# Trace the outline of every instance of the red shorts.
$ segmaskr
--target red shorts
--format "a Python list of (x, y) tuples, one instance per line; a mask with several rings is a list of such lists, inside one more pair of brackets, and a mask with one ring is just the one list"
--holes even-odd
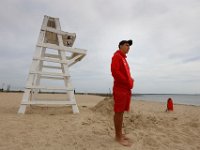
[(114, 112), (120, 112), (129, 111), (130, 107), (131, 95), (131, 90), (126, 89), (117, 87), (113, 87), (113, 91), (114, 103)]

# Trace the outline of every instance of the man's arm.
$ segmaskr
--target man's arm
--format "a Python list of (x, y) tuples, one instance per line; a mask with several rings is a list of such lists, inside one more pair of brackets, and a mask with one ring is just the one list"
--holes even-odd
[(111, 67), (111, 71), (114, 78), (114, 79), (123, 83), (126, 83), (127, 85), (127, 79), (125, 75), (120, 72), (120, 58), (116, 56), (115, 55), (112, 59)]

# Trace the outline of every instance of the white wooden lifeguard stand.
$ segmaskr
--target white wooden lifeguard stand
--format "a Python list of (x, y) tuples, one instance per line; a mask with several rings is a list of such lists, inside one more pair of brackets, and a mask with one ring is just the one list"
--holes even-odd
[[(21, 103), (18, 113), (24, 114), (26, 110), (27, 105), (57, 105), (68, 105), (72, 106), (73, 113), (80, 113), (75, 99), (74, 93), (74, 89), (71, 83), (70, 79), (69, 68), (74, 64), (82, 59), (86, 54), (86, 50), (74, 48), (72, 46), (74, 42), (76, 37), (76, 33), (70, 33), (62, 31), (60, 25), (59, 18), (55, 18), (47, 16), (44, 16), (43, 22), (41, 28), (32, 63), (30, 69), (26, 84), (25, 89)], [(37, 95), (41, 90), (49, 91), (47, 90), (56, 91), (64, 91), (66, 94), (66, 100), (46, 99), (47, 100), (36, 99)], [(41, 79), (54, 80), (62, 80), (64, 85), (65, 86), (45, 86), (41, 84)], [(43, 71), (46, 69), (52, 71)], [(50, 53), (47, 51), (55, 51)]]

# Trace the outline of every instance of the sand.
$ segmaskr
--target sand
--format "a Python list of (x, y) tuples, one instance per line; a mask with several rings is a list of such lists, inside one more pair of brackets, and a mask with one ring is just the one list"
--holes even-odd
[[(79, 106), (80, 113), (76, 115), (72, 114), (71, 107), (58, 107), (54, 108), (46, 107), (29, 107), (25, 115), (21, 115), (17, 114), (18, 109), (22, 98), (22, 93), (0, 93), (0, 150), (80, 150), (161, 150), (200, 150), (200, 107), (195, 106), (177, 105), (174, 106), (175, 112), (165, 113), (166, 103), (139, 101), (133, 101), (131, 105), (131, 111), (124, 116), (124, 131), (128, 137), (132, 139), (133, 143), (132, 147), (124, 147), (114, 141), (113, 114), (113, 103), (112, 99), (98, 96), (84, 95), (76, 95), (77, 102)], [(64, 96), (62, 95), (47, 95), (47, 96), (59, 98)]]

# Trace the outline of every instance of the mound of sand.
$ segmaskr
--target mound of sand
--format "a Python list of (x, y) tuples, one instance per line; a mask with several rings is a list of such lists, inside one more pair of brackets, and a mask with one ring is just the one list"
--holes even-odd
[(96, 112), (97, 112), (105, 116), (110, 115), (114, 114), (113, 113), (113, 99), (111, 98), (103, 98), (105, 99), (101, 101), (92, 108), (93, 111)]
[[(140, 112), (136, 112), (130, 111), (132, 112), (126, 113), (124, 115), (124, 123), (125, 123), (127, 128), (133, 129), (137, 129), (153, 127), (160, 123), (162, 123), (162, 117), (157, 116), (150, 114), (144, 114)], [(92, 108), (92, 111), (95, 112), (96, 112), (106, 117), (112, 117), (114, 113), (113, 112), (113, 99), (111, 98), (103, 98), (105, 99), (101, 101)]]

